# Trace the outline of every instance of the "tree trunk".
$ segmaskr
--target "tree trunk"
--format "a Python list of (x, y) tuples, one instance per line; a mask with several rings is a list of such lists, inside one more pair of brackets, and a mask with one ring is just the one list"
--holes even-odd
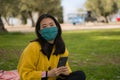
[(7, 31), (4, 27), (3, 20), (2, 22), (1, 16), (0, 14), (0, 32), (7, 32)]
[(27, 24), (27, 20), (25, 16), (22, 15), (22, 22), (23, 24)]
[(30, 11), (28, 11), (28, 13), (32, 22), (32, 27), (35, 27), (35, 23), (33, 19), (32, 12)]
[(105, 17), (106, 23), (108, 23), (108, 19), (106, 15)]
[(24, 11), (22, 13), (21, 11), (21, 16), (22, 24), (27, 24), (27, 18), (25, 14), (27, 13)]
[(4, 18), (6, 22), (8, 26), (9, 25), (10, 25), (8, 20), (5, 16)]

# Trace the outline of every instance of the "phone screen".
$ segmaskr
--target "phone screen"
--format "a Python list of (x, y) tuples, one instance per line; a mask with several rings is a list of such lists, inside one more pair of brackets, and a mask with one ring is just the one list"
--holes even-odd
[(59, 60), (57, 68), (58, 67), (65, 66), (67, 61), (68, 57), (60, 57)]

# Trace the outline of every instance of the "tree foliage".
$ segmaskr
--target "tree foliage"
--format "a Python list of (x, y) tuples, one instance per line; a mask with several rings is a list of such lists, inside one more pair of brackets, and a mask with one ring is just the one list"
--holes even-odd
[(118, 7), (119, 9), (120, 7), (120, 0), (116, 0)]
[[(5, 19), (7, 23), (8, 18), (7, 20), (7, 17), (13, 16), (16, 16), (18, 12), (17, 9), (18, 11), (18, 5), (15, 3), (19, 3), (19, 0), (13, 0), (15, 1), (7, 0), (0, 0), (0, 9), (1, 7), (0, 12), (0, 19), (2, 15)], [(1, 31), (5, 31), (3, 21), (2, 23), (2, 18), (0, 21), (0, 26), (1, 28), (0, 29)], [(3, 29), (4, 30), (2, 30), (2, 29)]]
[(33, 27), (35, 23), (32, 17), (32, 12), (37, 11), (39, 14), (39, 16), (44, 13), (48, 13), (53, 15), (57, 17), (58, 17), (58, 18), (62, 23), (62, 18), (61, 20), (62, 14), (62, 9), (60, 5), (60, 0), (33, 0), (35, 1), (31, 0), (21, 0), (20, 6), (22, 18), (25, 18), (30, 17), (31, 19)]
[(20, 1), (18, 0), (10, 1), (12, 0), (0, 0), (0, 5), (1, 9), (0, 10), (0, 14), (5, 17), (12, 16), (16, 16), (19, 12), (18, 13), (19, 9), (18, 5)]
[(112, 14), (116, 13), (119, 9), (118, 1), (119, 3), (120, 1), (120, 0), (87, 0), (85, 4), (86, 8), (91, 11), (96, 13), (97, 16), (104, 16), (105, 18)]
[[(60, 5), (60, 1), (62, 0), (12, 0), (14, 1), (8, 0), (0, 0), (0, 8), (1, 6), (0, 12), (0, 16), (1, 14), (0, 19), (2, 15), (2, 18), (3, 16), (6, 20), (7, 22), (7, 18), (9, 18), (11, 16), (15, 17), (19, 15), (21, 15), (22, 20), (25, 24), (27, 22), (27, 18), (30, 18), (32, 22), (32, 26), (34, 26), (34, 23), (36, 22), (34, 22), (32, 13), (34, 12), (38, 12), (39, 14), (40, 15), (44, 13), (48, 13), (54, 15), (62, 22), (62, 7)], [(2, 22), (2, 21), (0, 22), (1, 24)]]

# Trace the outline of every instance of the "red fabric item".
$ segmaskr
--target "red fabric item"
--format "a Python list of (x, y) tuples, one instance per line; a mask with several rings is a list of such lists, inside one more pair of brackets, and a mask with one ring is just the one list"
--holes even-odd
[(0, 70), (0, 80), (20, 80), (19, 74), (18, 74), (17, 70), (12, 70), (8, 71)]
[(120, 21), (120, 18), (117, 18), (117, 21)]

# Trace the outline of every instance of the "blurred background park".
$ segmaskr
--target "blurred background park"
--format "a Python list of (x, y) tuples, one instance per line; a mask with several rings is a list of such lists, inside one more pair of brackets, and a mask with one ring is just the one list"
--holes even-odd
[(35, 24), (39, 16), (44, 13), (48, 13), (54, 15), (59, 22), (60, 22), (63, 32), (62, 36), (69, 51), (69, 62), (73, 71), (78, 70), (84, 70), (87, 76), (87, 80), (120, 80), (120, 0), (12, 0), (0, 0), (0, 70), (14, 70), (16, 69), (19, 58), (24, 48), (28, 45), (30, 41), (35, 39), (36, 38), (36, 34), (34, 32)]

